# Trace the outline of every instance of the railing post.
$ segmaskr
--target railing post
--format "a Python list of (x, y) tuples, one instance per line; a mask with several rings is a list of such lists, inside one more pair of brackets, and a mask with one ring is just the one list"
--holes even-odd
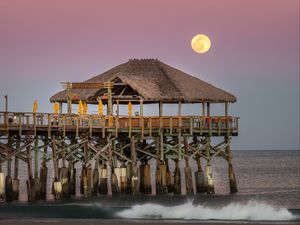
[(48, 121), (48, 137), (50, 140), (51, 136), (51, 121), (50, 114), (47, 115), (48, 119), (47, 117)]
[(22, 117), (20, 113), (18, 117), (19, 129), (19, 136), (23, 135), (22, 134)]
[(34, 132), (34, 137), (36, 137), (36, 130), (37, 120), (36, 122), (37, 117), (36, 113), (33, 114), (33, 118)]
[(152, 134), (152, 119), (150, 116), (149, 121), (149, 135), (151, 138)]

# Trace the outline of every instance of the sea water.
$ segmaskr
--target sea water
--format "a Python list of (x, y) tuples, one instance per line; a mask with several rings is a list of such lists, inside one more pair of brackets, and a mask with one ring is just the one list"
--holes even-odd
[[(171, 195), (157, 196), (145, 196), (141, 195), (135, 196), (102, 196), (88, 200), (75, 199), (67, 201), (56, 202), (52, 201), (51, 188), (51, 178), (52, 174), (51, 170), (49, 171), (48, 188), (48, 202), (39, 202), (32, 204), (26, 204), (26, 188), (24, 184), (27, 177), (25, 163), (23, 168), (20, 172), (21, 183), (22, 181), (20, 197), (21, 203), (7, 203), (0, 205), (0, 218), (80, 218), (132, 219), (153, 219), (160, 220), (173, 219), (183, 221), (196, 220), (203, 221), (211, 220), (224, 221), (230, 220), (257, 221), (299, 221), (300, 205), (300, 176), (299, 151), (293, 151), (284, 150), (280, 151), (233, 151), (233, 160), (239, 193), (233, 195), (229, 194), (229, 189), (227, 169), (227, 164), (223, 159), (217, 158), (213, 160), (213, 175), (215, 183), (216, 195), (208, 195), (204, 194), (191, 196), (175, 196)], [(183, 168), (185, 162), (180, 163), (182, 179), (183, 193), (185, 193)], [(191, 161), (191, 164), (193, 172), (197, 170), (196, 164)], [(174, 164), (170, 162), (170, 169), (174, 169)], [(150, 165), (153, 169), (155, 165), (153, 161)], [(154, 170), (152, 172), (152, 178), (154, 178)], [(79, 171), (77, 177), (79, 182)], [(49, 162), (49, 170), (51, 166)]]

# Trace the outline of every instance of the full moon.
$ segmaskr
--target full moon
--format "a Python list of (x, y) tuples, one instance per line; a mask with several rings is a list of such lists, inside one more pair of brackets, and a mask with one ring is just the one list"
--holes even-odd
[(211, 42), (208, 36), (207, 36), (203, 34), (199, 34), (195, 36), (194, 36), (191, 42), (191, 46), (194, 51), (198, 53), (203, 53), (207, 52), (210, 48), (211, 46)]

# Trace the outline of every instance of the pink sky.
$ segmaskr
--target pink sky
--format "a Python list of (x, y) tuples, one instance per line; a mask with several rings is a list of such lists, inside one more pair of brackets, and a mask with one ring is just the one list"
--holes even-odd
[[(48, 100), (53, 93), (61, 89), (60, 81), (81, 81), (132, 58), (156, 58), (171, 65), (231, 92), (237, 96), (238, 102), (232, 108), (231, 113), (241, 116), (242, 130), (237, 148), (246, 148), (299, 148), (299, 18), (299, 0), (293, 0), (225, 0), (184, 0), (151, 0), (98, 1), (54, 0), (49, 1), (33, 0), (1, 0), (0, 8), (0, 95), (8, 94), (10, 98), (10, 110), (30, 111), (34, 97), (38, 99), (41, 111), (51, 111), (52, 107)], [(208, 53), (200, 55), (193, 52), (190, 47), (190, 41), (196, 33), (203, 33), (211, 37), (212, 47)], [(284, 141), (271, 144), (273, 139), (284, 134)], [(252, 123), (256, 118), (263, 118), (266, 125)], [(277, 125), (283, 126), (281, 130), (273, 133)], [(0, 101), (0, 108), (3, 109), (3, 101)]]

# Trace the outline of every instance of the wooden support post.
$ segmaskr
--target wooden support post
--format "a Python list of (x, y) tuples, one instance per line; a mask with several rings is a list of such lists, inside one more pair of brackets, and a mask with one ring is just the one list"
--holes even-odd
[(39, 164), (38, 163), (38, 150), (39, 152), (38, 146), (39, 148), (38, 143), (38, 136), (35, 137), (34, 148), (34, 184), (35, 194), (36, 200), (39, 200), (40, 198), (40, 192), (41, 188), (40, 181), (38, 175)]
[(59, 200), (62, 199), (62, 184), (59, 178), (58, 158), (57, 154), (56, 139), (54, 135), (52, 137), (52, 147), (53, 163), (54, 175), (53, 188), (52, 192), (54, 195), (55, 200)]
[(62, 114), (63, 107), (63, 103), (61, 102), (59, 102), (59, 114)]
[(46, 200), (47, 198), (47, 171), (48, 173), (46, 162), (47, 164), (46, 157), (48, 150), (48, 146), (49, 142), (48, 138), (46, 138), (43, 140), (44, 144), (43, 161), (42, 160), (40, 171), (40, 186), (41, 184), (40, 193), (40, 197), (42, 200)]
[(137, 152), (136, 152), (134, 136), (132, 136), (131, 139), (131, 150), (132, 168), (132, 178), (131, 182), (132, 188), (132, 192), (134, 195), (139, 193), (139, 189), (138, 184), (139, 186), (138, 174), (137, 157)]
[(155, 137), (155, 149), (157, 157), (156, 162), (156, 193), (157, 195), (162, 193), (162, 189), (161, 176), (160, 163), (161, 165), (160, 158), (160, 146), (159, 141), (160, 143), (160, 139), (159, 137)]
[(3, 172), (2, 173), (1, 163), (0, 166), (0, 203), (5, 201), (5, 176)]
[(200, 156), (196, 156), (196, 160), (198, 168), (198, 171), (195, 172), (196, 189), (196, 192), (199, 193), (205, 193), (207, 190), (205, 182), (205, 179), (203, 171), (201, 165), (201, 160)]
[(212, 175), (211, 159), (210, 152), (210, 137), (206, 137), (205, 140), (206, 146), (207, 164), (205, 168), (205, 172), (207, 185), (207, 193), (210, 194), (214, 194), (214, 183)]
[(225, 102), (225, 115), (227, 118), (228, 114), (228, 102)]
[(228, 136), (226, 136), (224, 137), (225, 141), (225, 144), (228, 144), (225, 150), (227, 155), (228, 165), (228, 173), (229, 177), (230, 191), (232, 193), (236, 193), (238, 191), (237, 188), (236, 180), (235, 175), (233, 168), (232, 161), (232, 157), (230, 145), (230, 140)]
[(67, 166), (66, 168), (66, 163), (65, 146), (65, 140), (63, 140), (62, 145), (62, 150), (61, 148), (62, 154), (62, 166), (59, 171), (59, 174), (60, 180), (62, 184), (62, 198), (65, 199), (70, 197), (69, 192), (69, 172)]
[[(6, 197), (5, 198), (7, 202), (9, 202), (13, 201), (13, 188), (12, 184), (11, 169), (11, 164), (12, 160), (10, 157), (7, 161), (7, 174), (5, 180), (5, 193)], [(12, 136), (8, 136), (8, 145), (11, 149), (13, 144), (14, 140), (14, 137)], [(6, 153), (8, 154), (11, 152), (9, 151)]]
[[(14, 177), (12, 181), (13, 200), (19, 200), (19, 192), (20, 180), (18, 179), (18, 175), (19, 169), (18, 171), (19, 163), (19, 159), (17, 155), (15, 155), (14, 173)], [(17, 136), (16, 141), (16, 149), (18, 149), (20, 148), (21, 140), (20, 136)]]
[(126, 191), (128, 194), (132, 194), (132, 164), (131, 162), (127, 162), (126, 169), (127, 186), (127, 191)]
[[(91, 167), (90, 163), (87, 167), (84, 163), (82, 170), (81, 182), (82, 188), (81, 186), (82, 194), (83, 194), (85, 198), (87, 198), (91, 197), (91, 176), (92, 170), (91, 172)], [(90, 156), (88, 145), (88, 137), (86, 134), (85, 138), (84, 149), (85, 163), (89, 162)]]
[(109, 159), (111, 167), (111, 187), (112, 193), (113, 195), (118, 194), (120, 190), (119, 188), (119, 184), (117, 175), (121, 175), (120, 174), (118, 170), (120, 169), (115, 168), (116, 166), (114, 162), (112, 152), (112, 148), (115, 148), (115, 143), (114, 139), (113, 141), (108, 138), (108, 142), (110, 143), (110, 147), (108, 148), (109, 154)]
[(108, 180), (107, 176), (108, 176), (107, 172), (107, 168), (105, 162), (104, 164), (102, 160), (99, 167), (100, 175), (100, 183), (98, 187), (98, 193), (101, 195), (107, 195), (108, 193)]
[(159, 103), (159, 117), (162, 117), (163, 115), (163, 103), (161, 100)]
[(126, 167), (124, 163), (122, 163), (120, 169), (120, 192), (124, 194), (127, 192), (127, 172)]
[(96, 196), (98, 195), (98, 191), (99, 177), (99, 171), (98, 166), (99, 168), (99, 161), (97, 157), (95, 160), (95, 163), (92, 175), (92, 196)]
[[(34, 180), (32, 172), (32, 157), (31, 152), (31, 148), (33, 147), (29, 146), (26, 148), (27, 160), (28, 172), (27, 189), (28, 201), (35, 201), (36, 199), (36, 195), (35, 197), (36, 192), (35, 191)], [(26, 140), (29, 140), (29, 136), (27, 134), (26, 136)]]
[(205, 104), (206, 103), (202, 102), (202, 116), (205, 117)]
[(179, 132), (178, 135), (178, 160), (181, 160), (182, 158), (182, 139), (181, 132)]
[(174, 180), (174, 194), (179, 195), (181, 194), (181, 174), (179, 166), (179, 160), (177, 157), (175, 160)]
[(168, 159), (166, 157), (165, 161), (166, 169), (166, 180), (168, 193), (173, 193), (174, 191), (174, 184), (173, 180), (172, 173), (170, 172)]
[(210, 103), (208, 101), (207, 106), (207, 116), (210, 116)]
[(185, 171), (186, 191), (186, 195), (193, 195), (194, 192), (193, 191), (192, 173), (191, 167), (189, 165), (188, 147), (188, 145), (187, 138), (185, 137), (184, 136), (184, 141), (185, 157), (186, 164)]

